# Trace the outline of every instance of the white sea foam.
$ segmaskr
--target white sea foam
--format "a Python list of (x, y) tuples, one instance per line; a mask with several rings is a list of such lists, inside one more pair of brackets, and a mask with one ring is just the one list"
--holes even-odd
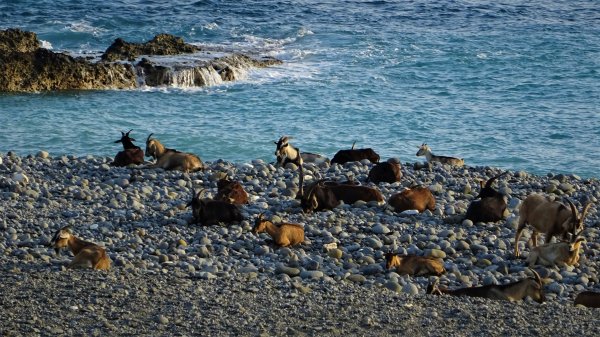
[(219, 28), (219, 26), (218, 24), (213, 22), (214, 23), (209, 23), (202, 25), (202, 28), (206, 30), (215, 30)]
[(48, 41), (42, 40), (40, 40), (41, 44), (41, 47), (47, 49), (52, 50), (50, 49), (54, 49), (53, 48), (52, 44)]

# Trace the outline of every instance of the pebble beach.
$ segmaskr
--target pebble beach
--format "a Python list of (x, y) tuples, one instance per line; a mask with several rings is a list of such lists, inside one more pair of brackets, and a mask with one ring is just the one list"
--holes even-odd
[[(360, 202), (310, 214), (302, 213), (299, 201), (294, 198), (298, 189), (298, 174), (292, 164), (282, 169), (260, 159), (241, 164), (220, 160), (206, 163), (206, 170), (192, 173), (110, 166), (113, 158), (100, 156), (57, 156), (41, 151), (35, 155), (0, 154), (0, 250), (1, 336), (44, 335), (312, 335), (343, 335), (490, 336), (511, 335), (534, 336), (600, 335), (598, 309), (573, 307), (573, 298), (583, 290), (600, 291), (600, 225), (597, 204), (600, 193), (600, 180), (565, 174), (534, 175), (523, 171), (511, 171), (497, 180), (496, 188), (507, 196), (508, 210), (505, 220), (494, 223), (476, 223), (462, 219), (468, 206), (479, 192), (479, 183), (505, 171), (492, 167), (453, 167), (441, 165), (419, 165), (403, 162), (401, 182), (376, 185), (386, 198), (414, 184), (428, 186), (437, 200), (435, 212), (397, 214), (387, 207)], [(530, 226), (520, 240), (522, 258), (513, 258), (513, 244), (521, 202), (531, 193), (546, 194), (564, 202), (567, 196), (581, 210), (584, 203), (594, 203), (585, 220), (585, 239), (579, 266), (560, 268), (534, 267), (543, 279), (547, 302), (541, 305), (529, 299), (516, 303), (473, 298), (425, 295), (425, 289), (434, 277), (400, 275), (385, 269), (385, 252), (442, 257), (447, 273), (440, 277), (440, 284), (452, 288), (508, 283), (530, 276), (525, 261), (529, 251)], [(186, 207), (194, 192), (206, 188), (208, 197), (216, 195), (218, 179), (226, 175), (241, 183), (250, 196), (250, 204), (242, 206), (243, 222), (206, 227), (189, 223), (192, 210)], [(110, 271), (76, 270), (66, 268), (73, 255), (65, 249), (58, 257), (49, 245), (54, 232), (69, 224), (77, 237), (104, 246), (113, 263)], [(280, 221), (302, 224), (307, 238), (302, 245), (286, 248), (275, 247), (267, 234), (253, 235), (251, 229), (259, 213)], [(353, 179), (367, 186), (367, 174), (373, 165), (367, 161), (330, 166), (305, 163), (305, 183), (324, 178), (339, 180)]]

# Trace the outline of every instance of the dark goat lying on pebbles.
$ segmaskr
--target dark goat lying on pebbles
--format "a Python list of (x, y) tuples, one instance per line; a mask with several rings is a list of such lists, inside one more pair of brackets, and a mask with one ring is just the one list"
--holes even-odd
[(117, 143), (122, 143), (123, 147), (123, 151), (118, 152), (113, 161), (111, 165), (120, 167), (125, 166), (132, 164), (138, 165), (144, 163), (144, 153), (140, 147), (133, 144), (134, 139), (128, 136), (132, 130), (130, 130), (126, 133), (121, 131), (122, 135), (120, 139), (114, 142)]
[(332, 209), (338, 206), (342, 201), (347, 204), (352, 204), (358, 201), (362, 201), (369, 202), (374, 201), (381, 205), (384, 204), (384, 198), (380, 191), (374, 188), (346, 183), (339, 183), (331, 181), (319, 180), (308, 187), (306, 195), (301, 200), (301, 205), (304, 212), (318, 211)]
[(221, 223), (219, 222), (225, 223), (238, 222), (243, 220), (240, 210), (237, 205), (229, 203), (230, 202), (219, 200), (213, 200), (206, 198), (201, 198), (205, 190), (201, 190), (198, 192), (193, 191), (192, 200), (186, 205), (192, 207), (192, 219), (190, 223), (199, 223), (206, 226)]
[(506, 210), (507, 206), (504, 195), (496, 190), (492, 187), (493, 182), (500, 177), (506, 174), (507, 172), (501, 174), (491, 178), (484, 185), (482, 180), (480, 183), (481, 185), (481, 190), (478, 196), (479, 200), (472, 201), (467, 210), (465, 218), (470, 220), (474, 223), (481, 222), (495, 222), (503, 219), (505, 210)]
[(374, 150), (370, 148), (358, 149), (354, 149), (354, 143), (351, 149), (347, 150), (339, 150), (334, 156), (331, 161), (332, 165), (336, 163), (339, 164), (343, 164), (348, 162), (359, 161), (366, 159), (373, 163), (379, 163), (380, 157)]
[(465, 296), (486, 298), (496, 300), (519, 301), (529, 296), (538, 303), (543, 303), (545, 300), (542, 281), (538, 273), (530, 269), (534, 276), (533, 278), (529, 277), (512, 283), (501, 285), (490, 285), (475, 287), (461, 288), (452, 290), (444, 288), (439, 288), (437, 284), (439, 280), (438, 278), (434, 284), (430, 284), (427, 289), (427, 294), (434, 294), (439, 295), (446, 294), (454, 296)]

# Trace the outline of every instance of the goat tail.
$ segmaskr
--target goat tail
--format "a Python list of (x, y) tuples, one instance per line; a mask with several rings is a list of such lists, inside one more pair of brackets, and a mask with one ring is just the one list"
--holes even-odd
[(111, 261), (109, 257), (106, 253), (106, 251), (103, 251), (101, 256), (100, 258), (94, 267), (94, 269), (99, 270), (108, 270), (110, 269)]

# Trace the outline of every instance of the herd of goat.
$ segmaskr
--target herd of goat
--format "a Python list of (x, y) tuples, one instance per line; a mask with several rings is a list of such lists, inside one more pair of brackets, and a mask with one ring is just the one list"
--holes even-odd
[[(520, 216), (514, 243), (514, 256), (519, 257), (518, 241), (527, 224), (532, 228), (532, 249), (527, 260), (532, 276), (509, 284), (462, 288), (452, 290), (439, 287), (436, 281), (428, 286), (427, 293), (478, 297), (516, 301), (529, 297), (540, 303), (545, 300), (542, 279), (532, 268), (536, 264), (552, 267), (574, 266), (578, 264), (581, 244), (586, 240), (582, 237), (585, 217), (592, 203), (585, 205), (581, 214), (568, 198), (568, 206), (538, 194), (531, 194), (520, 205)], [(351, 205), (358, 201), (379, 205), (386, 203), (382, 194), (377, 188), (360, 185), (354, 181), (339, 182), (320, 179), (304, 187), (303, 162), (319, 163), (329, 161), (325, 156), (303, 152), (289, 143), (291, 137), (283, 136), (275, 144), (277, 165), (284, 166), (292, 162), (299, 171), (299, 189), (296, 197), (300, 200), (302, 211), (306, 213), (333, 209), (342, 203)], [(134, 139), (130, 137), (130, 130), (115, 143), (122, 143), (124, 149), (115, 156), (112, 166), (140, 165), (144, 168), (158, 168), (191, 172), (203, 170), (203, 163), (197, 155), (167, 148), (150, 134), (147, 139), (145, 152), (133, 143)], [(203, 198), (204, 190), (194, 191), (187, 206), (192, 208), (192, 223), (198, 223), (204, 226), (243, 221), (240, 206), (249, 202), (248, 194), (240, 183), (224, 178), (217, 183), (218, 191), (214, 199)], [(82, 267), (105, 270), (110, 268), (110, 259), (101, 246), (80, 239), (73, 235), (72, 229), (68, 226), (58, 230), (53, 237), (52, 244), (58, 254), (61, 248), (68, 247), (75, 256), (69, 267)], [(378, 154), (372, 149), (354, 149), (354, 144), (350, 150), (341, 150), (331, 159), (330, 164), (343, 164), (347, 162), (368, 160), (374, 164), (367, 179), (375, 184), (382, 182), (393, 183), (399, 181), (402, 176), (399, 162), (392, 160), (381, 162)], [(493, 184), (503, 173), (481, 184), (480, 193), (468, 207), (465, 218), (474, 222), (495, 222), (503, 219), (507, 206), (504, 195), (493, 188)], [(443, 260), (439, 258), (411, 255), (400, 256), (389, 252), (386, 256), (386, 267), (404, 275), (441, 275), (445, 273)], [(256, 218), (252, 232), (256, 235), (265, 232), (272, 238), (275, 245), (285, 247), (304, 243), (304, 230), (302, 225), (290, 223), (273, 223), (261, 214)], [(395, 212), (435, 210), (436, 201), (429, 188), (422, 186), (414, 186), (390, 197), (386, 205)], [(464, 166), (464, 159), (434, 155), (426, 144), (422, 144), (416, 156), (425, 156), (428, 162), (438, 162), (453, 166)], [(600, 293), (585, 291), (578, 294), (574, 303), (590, 307), (600, 307)], [(537, 233), (545, 233), (545, 244), (537, 246)], [(144, 164), (144, 155), (155, 160), (152, 164)], [(550, 242), (554, 236), (560, 237), (562, 241)]]

